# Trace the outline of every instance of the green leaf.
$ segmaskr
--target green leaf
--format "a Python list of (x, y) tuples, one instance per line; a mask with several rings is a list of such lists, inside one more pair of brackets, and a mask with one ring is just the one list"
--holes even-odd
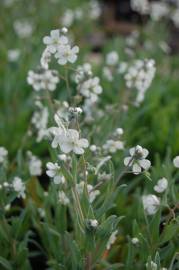
[(2, 265), (5, 269), (9, 270), (13, 270), (12, 266), (11, 265), (8, 260), (7, 260), (4, 258), (0, 256), (0, 265)]
[(154, 243), (157, 243), (159, 238), (159, 230), (161, 219), (161, 211), (159, 210), (153, 217), (151, 222), (150, 223), (149, 228), (151, 233), (151, 237), (152, 237)]
[(169, 241), (174, 237), (177, 235), (177, 231), (179, 231), (179, 225), (176, 223), (171, 223), (168, 225), (166, 225), (161, 235), (160, 240), (160, 245), (164, 244), (165, 242)]

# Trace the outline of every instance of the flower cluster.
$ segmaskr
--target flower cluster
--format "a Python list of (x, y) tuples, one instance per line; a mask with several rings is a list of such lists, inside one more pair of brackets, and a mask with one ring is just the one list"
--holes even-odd
[(178, 17), (179, 9), (178, 1), (170, 1), (172, 2), (171, 4), (166, 1), (159, 1), (139, 0), (131, 0), (131, 8), (136, 11), (143, 15), (150, 15), (151, 19), (156, 22), (164, 18), (171, 19), (176, 27), (178, 28), (179, 26), (179, 21)]
[(79, 47), (77, 46), (71, 47), (68, 37), (65, 35), (68, 30), (65, 28), (64, 28), (61, 30), (55, 29), (50, 32), (50, 36), (45, 36), (43, 39), (43, 41), (46, 46), (45, 52), (46, 56), (46, 57), (43, 54), (43, 60), (46, 58), (47, 58), (47, 63), (49, 60), (49, 54), (53, 54), (57, 60), (57, 62), (61, 65), (66, 65), (68, 62), (73, 63), (77, 60), (77, 55), (79, 51)]
[(60, 20), (60, 21), (64, 26), (69, 27), (73, 25), (74, 23), (88, 18), (89, 19), (95, 20), (99, 17), (101, 13), (101, 9), (99, 4), (96, 0), (92, 0), (88, 3), (87, 1), (87, 5), (85, 2), (85, 5), (72, 9), (67, 9), (64, 13), (64, 14)]
[(129, 67), (126, 74), (125, 73), (126, 86), (129, 88), (135, 88), (137, 91), (136, 104), (140, 104), (144, 99), (145, 94), (147, 90), (150, 86), (155, 75), (156, 69), (155, 65), (155, 61), (152, 59), (147, 59), (143, 60), (136, 60), (133, 64), (133, 65)]
[(121, 150), (124, 149), (124, 143), (121, 139), (121, 137), (123, 134), (123, 129), (121, 128), (117, 128), (112, 137), (112, 139), (108, 139), (103, 146), (103, 149), (105, 153), (109, 153), (112, 154), (116, 152), (117, 150)]
[(59, 81), (58, 73), (54, 70), (49, 70), (41, 69), (37, 72), (35, 72), (31, 70), (28, 73), (27, 81), (29, 85), (32, 85), (35, 91), (46, 90), (53, 91), (57, 88), (56, 87), (60, 80)]
[(43, 138), (48, 136), (48, 131), (47, 127), (48, 123), (49, 113), (48, 108), (44, 106), (43, 105), (40, 101), (36, 101), (35, 104), (37, 108), (37, 109), (33, 114), (31, 120), (32, 125), (34, 126), (37, 132), (37, 136), (36, 141), (39, 142), (43, 139)]
[(148, 0), (131, 0), (131, 5), (132, 9), (144, 15), (147, 14), (148, 14), (149, 10), (149, 4)]
[(99, 96), (102, 92), (102, 88), (100, 84), (100, 80), (99, 77), (93, 77), (93, 72), (92, 74), (91, 66), (87, 63), (82, 66), (79, 66), (77, 69), (77, 73), (75, 77), (75, 81), (78, 83), (78, 87), (77, 88), (80, 94), (87, 99), (92, 103), (95, 103), (98, 99), (98, 94)]

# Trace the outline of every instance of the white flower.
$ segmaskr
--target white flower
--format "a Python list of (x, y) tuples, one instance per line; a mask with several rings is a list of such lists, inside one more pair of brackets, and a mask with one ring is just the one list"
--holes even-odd
[(79, 7), (74, 10), (75, 19), (77, 20), (81, 20), (83, 17), (84, 13), (82, 8)]
[(124, 165), (127, 166), (132, 167), (132, 170), (134, 174), (138, 174), (141, 173), (142, 169), (147, 170), (150, 168), (151, 164), (151, 162), (147, 159), (145, 158), (147, 157), (149, 153), (147, 149), (140, 147), (142, 146), (137, 145), (137, 146), (130, 149), (129, 152), (131, 156), (124, 159)]
[(123, 135), (124, 131), (122, 128), (117, 128), (115, 132), (117, 135)]
[(58, 195), (59, 199), (59, 202), (64, 205), (66, 206), (67, 205), (71, 202), (70, 201), (69, 199), (63, 191), (59, 191)]
[(91, 151), (94, 152), (97, 150), (97, 146), (95, 145), (91, 145), (90, 148)]
[(56, 71), (54, 70), (46, 70), (42, 76), (42, 83), (41, 81), (42, 85), (42, 89), (46, 89), (50, 91), (54, 91), (56, 89), (56, 85), (59, 83), (60, 79), (59, 80), (58, 75)]
[(111, 82), (113, 79), (113, 75), (111, 69), (107, 67), (104, 67), (103, 70), (103, 75), (107, 80)]
[(149, 13), (149, 4), (148, 0), (131, 0), (131, 6), (133, 10), (138, 12), (144, 15)]
[(124, 143), (122, 141), (118, 140), (117, 141), (113, 140), (107, 140), (105, 144), (103, 145), (103, 149), (109, 152), (110, 153), (114, 153), (118, 150), (120, 150), (124, 149)]
[(33, 86), (34, 90), (38, 91), (41, 90), (41, 76), (37, 73), (33, 72), (35, 71), (30, 70), (28, 73), (28, 75), (27, 80), (28, 84)]
[(9, 183), (5, 181), (3, 184), (4, 187), (7, 188), (11, 185)]
[(15, 31), (17, 35), (21, 38), (27, 38), (31, 36), (33, 31), (33, 26), (29, 21), (23, 20), (16, 20), (13, 25)]
[(47, 45), (48, 50), (50, 53), (54, 53), (58, 50), (59, 46), (64, 46), (68, 44), (68, 38), (66, 36), (62, 35), (60, 35), (60, 30), (56, 29), (55, 30), (51, 30), (50, 35), (51, 36), (45, 36), (43, 39), (44, 44)]
[[(89, 202), (92, 203), (100, 193), (100, 191), (98, 190), (93, 190), (93, 186), (88, 184), (87, 185), (87, 189), (89, 196)], [(84, 190), (85, 183), (86, 182), (82, 181), (78, 184), (76, 184), (77, 192), (78, 190), (79, 195), (82, 195)]]
[(70, 107), (69, 110), (70, 113), (75, 114), (82, 114), (83, 110), (79, 107)]
[(58, 158), (62, 161), (67, 161), (68, 158), (66, 154), (61, 154), (57, 156), (59, 157)]
[(36, 102), (36, 106), (38, 107), (38, 110), (33, 113), (31, 120), (31, 122), (37, 131), (38, 132), (36, 141), (39, 142), (45, 137), (47, 137), (48, 133), (47, 127), (48, 123), (48, 119), (49, 115), (48, 108), (43, 106), (40, 102)]
[(89, 221), (89, 225), (94, 228), (96, 228), (98, 225), (98, 221), (95, 219), (90, 219)]
[(67, 27), (70, 27), (72, 24), (74, 20), (74, 15), (75, 15), (73, 11), (74, 10), (68, 9), (67, 9), (64, 14), (62, 18), (62, 24)]
[(78, 131), (73, 129), (68, 129), (59, 136), (59, 143), (58, 141), (61, 151), (64, 152), (66, 154), (72, 151), (76, 154), (78, 154), (80, 155), (84, 153), (84, 149), (82, 148), (87, 148), (89, 144), (87, 139), (80, 139)]
[(29, 158), (29, 170), (31, 175), (34, 176), (38, 176), (42, 174), (42, 161), (38, 158), (36, 156), (32, 155), (32, 154), (29, 150), (28, 154)]
[(77, 59), (77, 55), (79, 51), (79, 47), (77, 46), (75, 46), (71, 48), (70, 45), (64, 45), (66, 46), (62, 46), (58, 47), (57, 52), (55, 55), (55, 56), (58, 60), (58, 62), (60, 65), (64, 65), (68, 63), (66, 62), (74, 63)]
[(151, 17), (154, 21), (158, 21), (159, 20), (163, 17), (167, 16), (169, 13), (169, 5), (168, 7), (167, 3), (163, 3), (162, 1), (158, 2), (154, 1), (156, 2), (152, 2), (150, 5), (150, 9), (151, 9), (150, 13)]
[(38, 73), (31, 70), (28, 73), (27, 81), (29, 85), (32, 85), (35, 91), (45, 90), (54, 91), (56, 88), (57, 83), (60, 81), (58, 77), (58, 75), (56, 71), (54, 70), (43, 70), (40, 72), (38, 72)]
[(111, 65), (112, 66), (117, 64), (119, 60), (119, 56), (117, 52), (116, 51), (112, 51), (106, 55), (106, 63), (107, 65)]
[(159, 207), (160, 203), (160, 199), (155, 195), (151, 194), (147, 195), (146, 195), (142, 197), (143, 205), (144, 209), (148, 215), (154, 215), (157, 211)]
[(118, 231), (117, 230), (113, 232), (110, 237), (108, 241), (106, 247), (108, 251), (110, 249), (112, 244), (115, 242), (117, 237)]
[(25, 185), (22, 181), (22, 179), (18, 177), (14, 177), (12, 184), (13, 189), (18, 193), (17, 197), (21, 198), (19, 197), (25, 198)]
[(136, 245), (137, 244), (139, 243), (139, 239), (136, 237), (135, 237), (131, 239), (132, 244)]
[(91, 0), (89, 3), (90, 7), (89, 5), (89, 17), (94, 20), (98, 18), (99, 18), (99, 17), (101, 13), (101, 9), (99, 3), (95, 0)]
[(12, 205), (9, 204), (5, 205), (4, 209), (5, 211), (9, 211), (11, 207), (11, 206)]
[(37, 208), (39, 214), (41, 218), (44, 218), (46, 215), (45, 210), (42, 208)]
[(171, 18), (173, 22), (178, 29), (179, 25), (179, 8), (177, 8), (173, 13), (171, 17)]
[(161, 180), (160, 178), (155, 186), (154, 185), (154, 190), (159, 193), (161, 193), (165, 191), (167, 189), (168, 185), (168, 180), (165, 178), (161, 178)]
[(58, 146), (59, 144), (60, 146), (61, 140), (61, 136), (63, 136), (63, 135), (66, 131), (66, 130), (62, 122), (58, 113), (56, 113), (54, 117), (55, 122), (57, 123), (57, 127), (53, 127), (49, 128), (49, 132), (54, 136), (52, 143), (52, 148), (57, 148)]
[(7, 158), (8, 152), (4, 147), (0, 147), (0, 165), (2, 162), (3, 164), (6, 158)]
[(127, 71), (128, 64), (125, 62), (121, 62), (119, 65), (118, 70), (117, 70), (119, 74), (121, 74), (125, 73), (126, 69)]
[(179, 168), (179, 156), (177, 156), (173, 159), (173, 163), (176, 168)]
[(140, 104), (144, 99), (146, 91), (147, 91), (150, 86), (155, 75), (156, 69), (155, 65), (155, 61), (152, 59), (147, 59), (143, 60), (138, 60), (134, 61), (133, 65), (129, 67), (127, 72), (124, 77), (126, 81), (126, 86), (129, 88), (134, 88), (137, 90), (136, 103), (136, 104)]
[(152, 262), (146, 263), (146, 268), (150, 270), (157, 270), (158, 268), (157, 264), (155, 262), (151, 261)]
[(9, 7), (13, 5), (15, 1), (16, 0), (4, 0), (3, 3), (6, 7)]
[(100, 79), (97, 77), (93, 77), (95, 78), (91, 78), (85, 81), (80, 85), (79, 84), (78, 88), (81, 94), (85, 97), (90, 99), (95, 102), (96, 100), (97, 102), (97, 96), (102, 93), (102, 88), (99, 83), (100, 83)]
[(54, 183), (57, 184), (63, 184), (65, 183), (65, 179), (63, 175), (60, 172), (60, 166), (56, 163), (48, 162), (46, 165), (47, 169), (46, 174), (51, 178), (53, 178)]
[(51, 54), (49, 50), (48, 49), (47, 47), (43, 52), (41, 57), (40, 61), (42, 68), (47, 69), (48, 69), (49, 65), (49, 63), (51, 60)]
[(19, 59), (20, 55), (20, 50), (18, 49), (10, 49), (12, 50), (8, 50), (8, 58), (9, 62), (15, 62)]
[(81, 66), (78, 66), (77, 69), (74, 79), (76, 83), (80, 83), (84, 81), (87, 78), (92, 76), (92, 72), (91, 65), (90, 63), (85, 63)]

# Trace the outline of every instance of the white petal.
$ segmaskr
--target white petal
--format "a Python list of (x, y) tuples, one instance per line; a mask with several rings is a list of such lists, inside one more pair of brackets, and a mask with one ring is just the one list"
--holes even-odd
[(47, 168), (50, 169), (54, 169), (55, 166), (54, 165), (52, 162), (48, 162), (46, 165)]
[(56, 51), (56, 47), (55, 49), (54, 45), (48, 45), (48, 49), (50, 53), (55, 53)]
[(68, 38), (65, 36), (61, 36), (60, 39), (60, 43), (64, 44), (64, 45), (68, 43)]
[(52, 142), (52, 148), (57, 148), (57, 147), (59, 143), (59, 136), (55, 136)]
[(67, 59), (63, 57), (60, 57), (58, 60), (58, 64), (63, 65), (65, 65), (67, 63)]
[(79, 132), (78, 131), (73, 129), (69, 129), (68, 132), (67, 136), (69, 136), (76, 140), (80, 139), (79, 138)]
[(132, 147), (134, 148), (130, 148), (129, 152), (132, 157), (135, 153), (136, 149), (136, 148), (137, 147)]
[(78, 143), (79, 147), (87, 148), (89, 145), (89, 143), (87, 139), (80, 139)]
[(59, 175), (55, 176), (53, 180), (55, 184), (60, 184), (61, 182), (61, 177), (62, 176)]
[(74, 153), (79, 154), (80, 155), (84, 153), (84, 152), (83, 148), (78, 147), (74, 147), (73, 149)]
[(53, 30), (51, 30), (50, 35), (51, 33), (51, 37), (57, 39), (55, 38), (59, 38), (60, 34), (59, 36), (59, 30), (57, 29)]
[(47, 45), (51, 44), (51, 38), (49, 36), (45, 36), (43, 39), (43, 43)]
[(47, 170), (46, 173), (48, 176), (52, 178), (53, 176), (54, 178), (55, 172), (52, 170)]
[(124, 158), (124, 165), (127, 166), (131, 165), (130, 162), (132, 159), (132, 157), (128, 157)]
[(173, 159), (173, 163), (176, 168), (179, 168), (179, 156), (177, 156)]
[(148, 170), (150, 168), (151, 164), (151, 162), (150, 161), (146, 159), (143, 159), (138, 161), (140, 165), (143, 169)]
[(142, 153), (143, 154), (143, 158), (146, 158), (148, 156), (149, 152), (147, 149), (143, 148)]
[(61, 143), (60, 147), (61, 151), (67, 154), (67, 153), (71, 152), (73, 148), (72, 149), (72, 145), (67, 142), (62, 142), (64, 143)]
[(72, 52), (76, 54), (79, 52), (79, 47), (78, 46), (74, 46), (72, 49)]
[(134, 164), (133, 165), (132, 170), (134, 174), (139, 174), (141, 171), (141, 167), (136, 163)]
[(71, 63), (74, 63), (77, 59), (77, 55), (73, 54), (72, 55), (68, 57), (68, 61)]

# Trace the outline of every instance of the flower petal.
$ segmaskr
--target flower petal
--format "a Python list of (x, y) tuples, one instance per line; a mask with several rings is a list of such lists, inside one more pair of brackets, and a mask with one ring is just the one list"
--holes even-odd
[(143, 169), (148, 170), (150, 168), (151, 164), (151, 162), (150, 161), (146, 159), (143, 159), (138, 161), (140, 165)]
[(84, 152), (83, 148), (77, 147), (77, 146), (73, 148), (74, 153), (79, 154), (80, 155), (84, 153)]
[(141, 171), (141, 167), (136, 163), (134, 163), (132, 169), (133, 173), (135, 174), (139, 174)]
[(80, 139), (78, 142), (79, 147), (87, 148), (89, 145), (89, 143), (87, 139)]
[(132, 159), (132, 157), (128, 157), (124, 158), (124, 164), (125, 166), (129, 166), (130, 163)]

